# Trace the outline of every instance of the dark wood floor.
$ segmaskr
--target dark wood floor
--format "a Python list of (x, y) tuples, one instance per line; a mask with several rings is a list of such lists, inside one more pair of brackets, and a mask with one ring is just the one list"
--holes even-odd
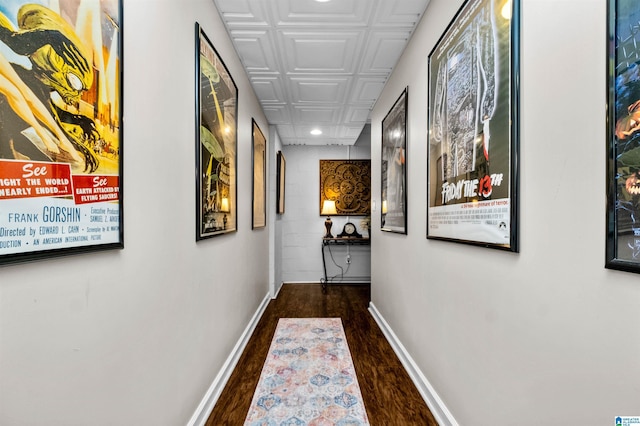
[(414, 425), (429, 426), (438, 424), (371, 315), (367, 310), (370, 299), (370, 287), (366, 285), (330, 285), (324, 294), (320, 284), (285, 284), (276, 299), (271, 301), (266, 309), (206, 424), (210, 426), (243, 425), (279, 318), (312, 317), (341, 317), (367, 412), (371, 425)]

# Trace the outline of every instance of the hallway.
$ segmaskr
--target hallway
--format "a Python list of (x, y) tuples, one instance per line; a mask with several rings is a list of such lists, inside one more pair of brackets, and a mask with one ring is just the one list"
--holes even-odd
[(285, 284), (276, 299), (271, 301), (259, 322), (240, 359), (206, 424), (210, 426), (233, 425), (243, 425), (278, 319), (289, 317), (341, 317), (371, 425), (419, 425), (423, 426), (438, 425), (433, 416), (368, 310), (370, 291), (370, 285), (343, 285), (329, 286), (325, 295), (319, 284)]

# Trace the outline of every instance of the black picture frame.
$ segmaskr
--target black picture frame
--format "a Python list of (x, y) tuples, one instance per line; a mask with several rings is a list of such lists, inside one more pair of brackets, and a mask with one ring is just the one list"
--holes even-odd
[(605, 268), (640, 273), (640, 134), (638, 124), (640, 117), (640, 78), (637, 74), (640, 70), (640, 41), (637, 30), (640, 19), (640, 5), (634, 0), (608, 0), (607, 7), (607, 142), (607, 166), (606, 253)]
[(196, 237), (197, 241), (237, 231), (237, 146), (238, 88), (223, 60), (197, 21), (196, 23), (196, 64), (195, 87), (196, 101), (196, 197), (197, 202)]
[[(26, 110), (4, 101), (0, 107), (3, 121), (0, 131), (0, 266), (90, 252), (124, 248), (123, 199), (123, 135), (122, 128), (123, 106), (123, 10), (122, 0), (108, 6), (97, 0), (88, 0), (83, 3), (96, 3), (82, 9), (77, 1), (62, 0), (49, 7), (26, 1), (15, 0), (4, 10), (16, 10), (16, 15), (3, 16), (15, 29), (25, 16), (30, 16), (31, 27), (17, 31), (8, 30), (0, 34), (0, 41), (15, 53), (8, 56), (2, 53), (4, 87), (18, 95)], [(84, 39), (88, 28), (75, 29), (76, 22), (91, 22), (93, 33), (102, 34), (102, 46), (97, 46), (94, 40)], [(55, 111), (49, 97), (64, 89), (64, 96), (58, 96)], [(65, 39), (64, 48), (47, 40), (57, 40), (61, 33)], [(65, 72), (52, 73), (50, 67), (64, 65)], [(23, 48), (27, 43), (34, 50), (26, 54)], [(90, 15), (92, 11), (99, 11), (99, 15)], [(24, 62), (31, 63), (26, 69)]]
[(276, 214), (285, 214), (285, 196), (286, 160), (284, 155), (281, 151), (277, 151), (277, 179), (276, 202)]
[(408, 200), (407, 193), (407, 164), (408, 160), (407, 143), (408, 88), (407, 86), (402, 92), (382, 121), (381, 166), (381, 231), (408, 234), (407, 227)]
[(428, 56), (428, 106), (427, 238), (481, 246), (515, 252), (519, 252), (519, 79), (520, 57), (520, 0), (512, 0), (500, 9), (494, 0), (466, 0)]
[(252, 187), (252, 229), (258, 229), (266, 227), (266, 169), (266, 151), (267, 141), (256, 121), (252, 118), (252, 168), (253, 172)]

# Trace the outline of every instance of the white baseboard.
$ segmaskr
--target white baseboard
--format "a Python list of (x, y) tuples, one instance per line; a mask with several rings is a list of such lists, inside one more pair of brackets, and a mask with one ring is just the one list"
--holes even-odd
[(276, 290), (275, 288), (275, 293), (271, 295), (271, 297), (273, 300), (277, 299), (278, 295), (284, 284), (285, 283), (281, 283), (277, 288)]
[[(368, 285), (372, 281), (363, 279), (364, 280), (342, 281), (338, 280), (327, 282), (327, 286), (344, 284), (349, 285), (360, 285), (358, 284)], [(289, 282), (283, 282), (283, 285), (288, 284), (316, 284), (314, 285), (322, 284), (322, 281), (293, 281)]]
[(211, 412), (230, 377), (251, 336), (271, 299), (271, 297), (268, 293), (263, 300), (228, 357), (223, 366), (206, 393), (196, 410), (187, 424), (187, 426), (204, 426)]
[(372, 315), (403, 365), (440, 426), (458, 426), (457, 422), (452, 415), (429, 382), (388, 324), (372, 302), (369, 304), (369, 310)]

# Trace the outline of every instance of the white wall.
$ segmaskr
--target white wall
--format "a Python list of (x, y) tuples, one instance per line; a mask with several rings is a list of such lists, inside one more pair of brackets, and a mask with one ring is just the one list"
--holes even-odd
[(404, 87), (409, 86), (409, 129), (408, 160), (409, 236), (381, 233), (378, 213), (373, 215), (372, 299), (456, 419), (462, 425), (558, 425), (562, 424), (611, 425), (615, 415), (640, 415), (640, 330), (637, 311), (640, 304), (639, 276), (605, 269), (605, 176), (606, 148), (605, 126), (606, 0), (522, 0), (521, 129), (521, 254), (426, 239), (427, 56), (463, 1), (432, 0), (418, 29), (372, 113), (373, 196), (380, 194), (380, 122)]
[[(321, 243), (325, 230), (324, 223), (325, 217), (319, 216), (319, 159), (370, 159), (370, 146), (294, 146), (288, 145), (283, 150), (286, 160), (285, 214), (281, 215), (282, 227), (282, 260), (283, 282), (318, 282), (324, 276), (322, 258)], [(345, 276), (358, 277), (370, 275), (370, 249), (366, 247), (350, 247), (350, 251), (352, 262)], [(344, 223), (350, 220), (359, 228), (362, 216), (334, 216), (332, 220), (332, 232), (334, 236), (341, 232)], [(346, 248), (332, 248), (336, 263), (346, 271)], [(328, 274), (332, 277), (340, 272), (337, 266), (328, 262)]]
[[(269, 289), (268, 230), (251, 231), (251, 117), (266, 131), (269, 127), (211, 0), (137, 0), (124, 2), (124, 211), (125, 249), (0, 268), (0, 425), (173, 425), (186, 424)], [(194, 171), (195, 159), (195, 67), (194, 24), (197, 19), (227, 64), (239, 88), (238, 211), (238, 232), (195, 243), (195, 204)]]

